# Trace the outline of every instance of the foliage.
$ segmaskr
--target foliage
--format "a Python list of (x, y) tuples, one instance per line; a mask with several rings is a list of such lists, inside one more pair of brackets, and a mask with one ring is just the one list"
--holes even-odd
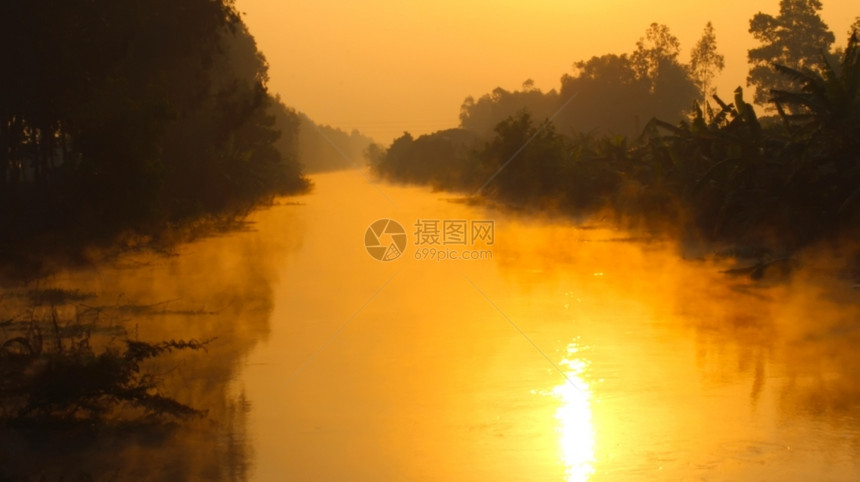
[(701, 100), (716, 93), (714, 88), (711, 85), (714, 78), (722, 71), (725, 66), (725, 57), (717, 52), (715, 32), (712, 23), (708, 22), (700, 39), (692, 50), (690, 57), (689, 69), (692, 77), (701, 95)]
[(203, 350), (208, 342), (173, 340), (156, 343), (149, 343), (127, 339), (122, 342), (122, 348), (112, 345), (97, 354), (90, 344), (90, 329), (83, 326), (76, 330), (60, 327), (54, 310), (51, 322), (46, 324), (30, 321), (24, 334), (6, 339), (0, 347), (0, 423), (43, 423), (51, 421), (75, 422), (100, 420), (127, 409), (139, 409), (144, 416), (163, 416), (184, 417), (202, 414), (197, 410), (159, 393), (159, 377), (143, 369), (144, 362), (177, 350)]
[(0, 42), (17, 46), (0, 52), (4, 68), (0, 73), (0, 214), (3, 242), (46, 234), (74, 230), (108, 237), (125, 228), (148, 229), (190, 217), (241, 210), (269, 196), (307, 187), (295, 159), (282, 154), (275, 146), (279, 133), (266, 110), (272, 101), (266, 89), (266, 63), (229, 0), (207, 0), (131, 2), (35, 0), (31, 2), (4, 2), (0, 8)]
[(787, 90), (797, 88), (797, 84), (790, 78), (781, 75), (772, 68), (772, 64), (780, 64), (796, 69), (809, 69), (816, 70), (823, 67), (822, 56), (828, 52), (836, 38), (817, 14), (823, 6), (819, 0), (780, 0), (780, 14), (776, 16), (759, 12), (750, 21), (749, 31), (761, 45), (748, 51), (748, 56), (751, 66), (747, 82), (756, 88), (754, 100), (758, 105), (767, 105), (771, 89)]
[(772, 90), (772, 100), (784, 121), (790, 136), (789, 148), (795, 157), (792, 182), (797, 184), (797, 190), (806, 194), (805, 202), (814, 209), (808, 215), (818, 223), (832, 229), (850, 223), (856, 226), (860, 220), (860, 40), (856, 34), (852, 34), (839, 65), (833, 66), (826, 59), (820, 71), (805, 69), (800, 70), (781, 65), (776, 66), (777, 71), (800, 85), (799, 91)]
[(468, 97), (460, 107), (460, 126), (482, 137), (492, 137), (496, 125), (502, 120), (514, 115), (526, 109), (532, 115), (542, 119), (550, 117), (559, 106), (559, 96), (554, 90), (546, 93), (534, 87), (532, 81), (528, 80), (524, 82), (521, 90), (512, 92), (498, 87), (489, 94), (485, 94), (476, 100), (472, 97)]
[(646, 31), (645, 36), (639, 39), (636, 44), (636, 48), (631, 57), (631, 61), (638, 76), (642, 78), (647, 78), (653, 81), (658, 77), (662, 68), (667, 64), (676, 63), (680, 50), (680, 42), (670, 31), (666, 25), (652, 23)]
[(392, 142), (388, 149), (381, 149), (372, 145), (367, 151), (375, 172), (394, 180), (418, 183), (427, 183), (440, 188), (457, 189), (471, 189), (476, 181), (486, 174), (486, 168), (473, 161), (471, 150), (477, 142), (477, 137), (468, 131), (461, 129), (452, 129), (416, 138), (407, 132)]
[[(684, 236), (717, 243), (769, 247), (772, 252), (786, 253), (821, 239), (856, 236), (860, 221), (860, 51), (860, 41), (852, 36), (838, 66), (825, 61), (820, 68), (796, 69), (780, 65), (774, 68), (778, 75), (788, 78), (797, 90), (772, 90), (772, 102), (782, 119), (759, 118), (739, 87), (730, 103), (713, 94), (710, 101), (695, 104), (691, 114), (676, 124), (653, 118), (638, 138), (577, 133), (567, 135), (557, 132), (552, 123), (537, 122), (525, 111), (498, 122), (493, 139), (450, 153), (440, 133), (414, 139), (406, 134), (394, 142), (387, 151), (377, 153), (376, 171), (393, 179), (468, 190), (518, 206), (556, 209), (575, 214), (590, 214), (609, 207), (624, 220), (654, 228), (669, 228)], [(624, 93), (648, 91), (648, 85), (636, 72), (635, 62), (624, 56), (603, 56), (581, 64), (576, 81), (587, 99), (593, 98), (587, 84), (598, 79), (614, 79), (618, 104), (628, 100)], [(674, 43), (665, 38), (660, 41), (671, 47)]]
[(647, 120), (654, 116), (669, 118), (680, 117), (700, 95), (688, 66), (681, 64), (678, 59), (680, 44), (665, 25), (652, 24), (631, 54), (607, 54), (576, 62), (573, 73), (562, 76), (560, 89), (543, 92), (528, 79), (519, 90), (513, 92), (498, 88), (476, 100), (469, 96), (460, 108), (460, 126), (485, 139), (495, 136), (495, 127), (505, 119), (525, 113), (538, 122), (552, 120), (558, 131), (564, 135), (573, 135), (595, 131), (606, 134), (638, 135)]

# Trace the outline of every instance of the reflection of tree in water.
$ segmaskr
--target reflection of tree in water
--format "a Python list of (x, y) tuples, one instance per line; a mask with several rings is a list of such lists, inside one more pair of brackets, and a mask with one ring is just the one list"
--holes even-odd
[[(844, 303), (833, 303), (819, 299), (818, 306), (800, 313), (809, 320), (806, 326), (787, 342), (784, 351), (788, 370), (781, 403), (786, 411), (808, 413), (842, 423), (848, 420), (860, 421), (860, 407), (856, 404), (860, 396), (860, 352), (856, 349), (860, 342), (860, 307)], [(856, 443), (860, 444), (860, 439), (855, 439)]]
[(244, 437), (245, 415), (248, 407), (234, 400), (220, 399), (213, 394), (212, 403), (222, 402), (204, 419), (178, 424), (150, 424), (144, 422), (129, 424), (107, 422), (96, 427), (71, 426), (3, 429), (0, 477), (4, 480), (205, 480), (247, 480), (249, 448)]
[[(766, 293), (757, 293), (728, 280), (721, 280), (728, 285), (711, 291), (712, 299), (704, 303), (694, 297), (678, 297), (678, 309), (686, 323), (691, 324), (696, 332), (697, 343), (696, 362), (704, 378), (710, 383), (717, 385), (730, 382), (739, 378), (748, 379), (750, 386), (750, 400), (753, 405), (757, 404), (764, 390), (768, 376), (767, 367), (774, 356), (777, 329), (772, 322), (769, 308), (774, 299)], [(715, 279), (714, 283), (720, 283), (720, 279)]]
[[(210, 340), (204, 352), (176, 350), (145, 361), (140, 372), (155, 376), (158, 388), (149, 391), (205, 412), (200, 417), (141, 417), (141, 412), (126, 408), (107, 414), (98, 423), (33, 423), (16, 427), (0, 425), (0, 480), (247, 480), (250, 447), (244, 430), (250, 403), (229, 384), (237, 375), (240, 360), (269, 333), (269, 315), (273, 304), (271, 283), (287, 252), (298, 245), (301, 230), (291, 217), (292, 205), (259, 212), (260, 226), (269, 232), (248, 231), (203, 239), (182, 248), (177, 256), (168, 258), (139, 255), (139, 259), (123, 259), (94, 271), (70, 271), (35, 283), (39, 286), (3, 293), (2, 320), (57, 318), (59, 329), (73, 333), (77, 326), (90, 325), (89, 340), (96, 355), (109, 345), (121, 345), (124, 338), (149, 342), (165, 340)], [(8, 323), (0, 329), (0, 340), (12, 338), (13, 327)]]
[(704, 375), (715, 383), (724, 383), (739, 377), (750, 380), (751, 403), (757, 404), (768, 383), (778, 394), (780, 410), (785, 417), (810, 416), (823, 420), (846, 422), (860, 420), (860, 414), (856, 402), (860, 396), (860, 355), (856, 348), (860, 342), (860, 307), (851, 298), (850, 287), (844, 282), (818, 279), (811, 283), (804, 279), (805, 273), (800, 273), (793, 281), (769, 287), (754, 283), (728, 283), (724, 289), (715, 286), (709, 293), (714, 297), (706, 303), (694, 296), (677, 296), (676, 310), (697, 333), (697, 362)]

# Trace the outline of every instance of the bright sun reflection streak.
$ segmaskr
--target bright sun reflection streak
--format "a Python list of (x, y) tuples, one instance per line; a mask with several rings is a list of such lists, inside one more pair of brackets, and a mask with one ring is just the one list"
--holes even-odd
[[(555, 416), (559, 423), (558, 429), (560, 434), (560, 447), (562, 460), (566, 468), (567, 480), (571, 482), (587, 481), (593, 472), (594, 454), (594, 434), (592, 425), (590, 400), (591, 394), (588, 385), (581, 376), (587, 367), (587, 362), (576, 358), (567, 358), (561, 361), (561, 366), (566, 367), (566, 375), (572, 383), (566, 382), (554, 388), (552, 393), (562, 402)], [(578, 351), (575, 345), (570, 345), (568, 349), (568, 357)]]

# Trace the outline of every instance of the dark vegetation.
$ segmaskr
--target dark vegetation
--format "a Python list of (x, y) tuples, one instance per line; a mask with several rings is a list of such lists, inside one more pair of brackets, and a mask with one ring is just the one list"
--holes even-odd
[(242, 308), (220, 305), (213, 310), (211, 299), (153, 301), (161, 296), (143, 291), (138, 301), (125, 297), (123, 288), (110, 294), (59, 288), (40, 280), (25, 287), (3, 290), (0, 301), (0, 480), (18, 481), (33, 480), (243, 480), (247, 471), (246, 446), (242, 434), (247, 401), (228, 392), (227, 383), (234, 375), (236, 357), (254, 343), (258, 332), (248, 326), (263, 322), (263, 316), (242, 317)]
[[(112, 307), (87, 306), (82, 303), (92, 296), (74, 291), (49, 289), (45, 290), (30, 290), (27, 294), (29, 308), (18, 317), (0, 322), (0, 427), (24, 427), (38, 425), (112, 423), (148, 420), (155, 421), (202, 415), (202, 411), (159, 393), (159, 377), (145, 367), (149, 360), (180, 350), (204, 350), (208, 341), (179, 340), (151, 343), (131, 339), (113, 315), (131, 311), (138, 315), (153, 311), (154, 307), (128, 305)], [(73, 318), (62, 317), (60, 307), (72, 303), (80, 305)]]
[(0, 226), (0, 248), (3, 264), (64, 250), (74, 251), (91, 242), (109, 243), (124, 230), (153, 234), (173, 225), (208, 216), (233, 216), (278, 194), (301, 191), (309, 187), (297, 161), (298, 114), (277, 102), (267, 91), (267, 64), (229, 0), (146, 1), (138, 2), (33, 0), (1, 3), (0, 8), (0, 41), (7, 46), (0, 54)]
[(750, 51), (750, 84), (756, 87), (755, 99), (773, 115), (760, 118), (739, 87), (731, 97), (718, 96), (710, 85), (725, 63), (717, 51), (713, 27), (709, 23), (686, 65), (679, 61), (680, 44), (665, 26), (652, 24), (632, 54), (610, 54), (575, 63), (575, 74), (563, 76), (561, 90), (542, 93), (527, 82), (521, 91), (509, 92), (499, 88), (477, 100), (468, 98), (461, 108), (461, 127), (415, 138), (406, 132), (386, 149), (369, 149), (376, 172), (386, 178), (479, 194), (514, 206), (556, 210), (581, 216), (610, 213), (628, 225), (668, 231), (685, 241), (710, 246), (740, 246), (771, 253), (774, 260), (812, 243), (857, 239), (860, 214), (860, 31), (853, 31), (845, 49), (831, 50), (834, 37), (816, 14), (822, 4), (814, 0), (782, 0), (779, 16), (757, 14), (750, 23), (750, 30), (762, 46)]
[[(310, 187), (299, 164), (300, 116), (267, 92), (267, 63), (230, 0), (149, 0), (141, 2), (34, 0), (0, 2), (0, 89), (0, 274), (31, 280), (55, 262), (84, 261), (93, 246), (104, 252), (157, 240), (178, 240), (206, 227), (235, 226), (246, 212), (280, 194), (302, 192)], [(27, 294), (30, 307), (18, 313), (4, 290), (0, 322), (0, 479), (6, 480), (15, 438), (32, 436), (39, 446), (68, 432), (63, 427), (81, 427), (89, 433), (128, 423), (136, 427), (201, 415), (209, 406), (175, 398), (162, 387), (163, 363), (177, 360), (176, 352), (205, 350), (208, 342), (189, 339), (146, 342), (121, 328), (126, 317), (163, 317), (167, 312), (133, 304), (114, 307), (87, 306), (90, 295), (60, 290), (34, 290)]]

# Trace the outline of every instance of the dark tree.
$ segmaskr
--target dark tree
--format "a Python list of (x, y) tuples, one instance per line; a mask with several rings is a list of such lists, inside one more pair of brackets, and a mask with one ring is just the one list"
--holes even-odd
[(700, 92), (702, 100), (715, 93), (715, 89), (712, 86), (713, 79), (722, 71), (725, 66), (725, 61), (724, 56), (718, 53), (717, 46), (716, 37), (712, 23), (708, 22), (699, 41), (691, 51), (689, 68), (692, 76)]
[(561, 132), (588, 132), (595, 129), (604, 133), (631, 135), (639, 135), (641, 130), (652, 117), (679, 119), (698, 97), (698, 90), (686, 66), (678, 62), (680, 44), (666, 26), (654, 23), (648, 28), (644, 37), (637, 42), (637, 49), (630, 55), (609, 54), (576, 63), (574, 76), (564, 75), (559, 99), (566, 100), (574, 96), (574, 100), (559, 116), (557, 124)]
[(496, 125), (509, 117), (523, 111), (528, 111), (532, 117), (539, 119), (545, 119), (551, 116), (558, 107), (558, 97), (555, 91), (545, 93), (534, 87), (534, 83), (530, 79), (523, 82), (521, 91), (509, 91), (497, 86), (490, 94), (485, 94), (476, 100), (472, 97), (468, 97), (460, 107), (460, 126), (466, 129), (488, 138), (493, 136)]
[(0, 50), (0, 193), (0, 238), (12, 238), (73, 228), (91, 235), (107, 235), (128, 227), (149, 227), (187, 216), (245, 205), (303, 183), (296, 164), (285, 161), (273, 146), (279, 134), (265, 110), (271, 99), (266, 88), (266, 63), (229, 0), (151, 0), (144, 2), (35, 0), (0, 3), (0, 42), (11, 47)]
[(664, 66), (668, 64), (676, 63), (680, 52), (680, 42), (669, 30), (666, 25), (652, 23), (646, 31), (646, 35), (637, 41), (637, 48), (631, 56), (632, 63), (639, 77), (655, 80)]
[(778, 64), (795, 69), (806, 69), (819, 70), (823, 67), (824, 57), (830, 50), (835, 38), (818, 14), (822, 7), (820, 0), (780, 0), (780, 14), (775, 17), (769, 14), (757, 13), (750, 21), (750, 32), (761, 45), (748, 51), (748, 58), (751, 65), (747, 80), (748, 84), (756, 88), (754, 100), (757, 104), (764, 105), (769, 101), (771, 89), (788, 90), (799, 87), (795, 81), (776, 72), (773, 65)]

